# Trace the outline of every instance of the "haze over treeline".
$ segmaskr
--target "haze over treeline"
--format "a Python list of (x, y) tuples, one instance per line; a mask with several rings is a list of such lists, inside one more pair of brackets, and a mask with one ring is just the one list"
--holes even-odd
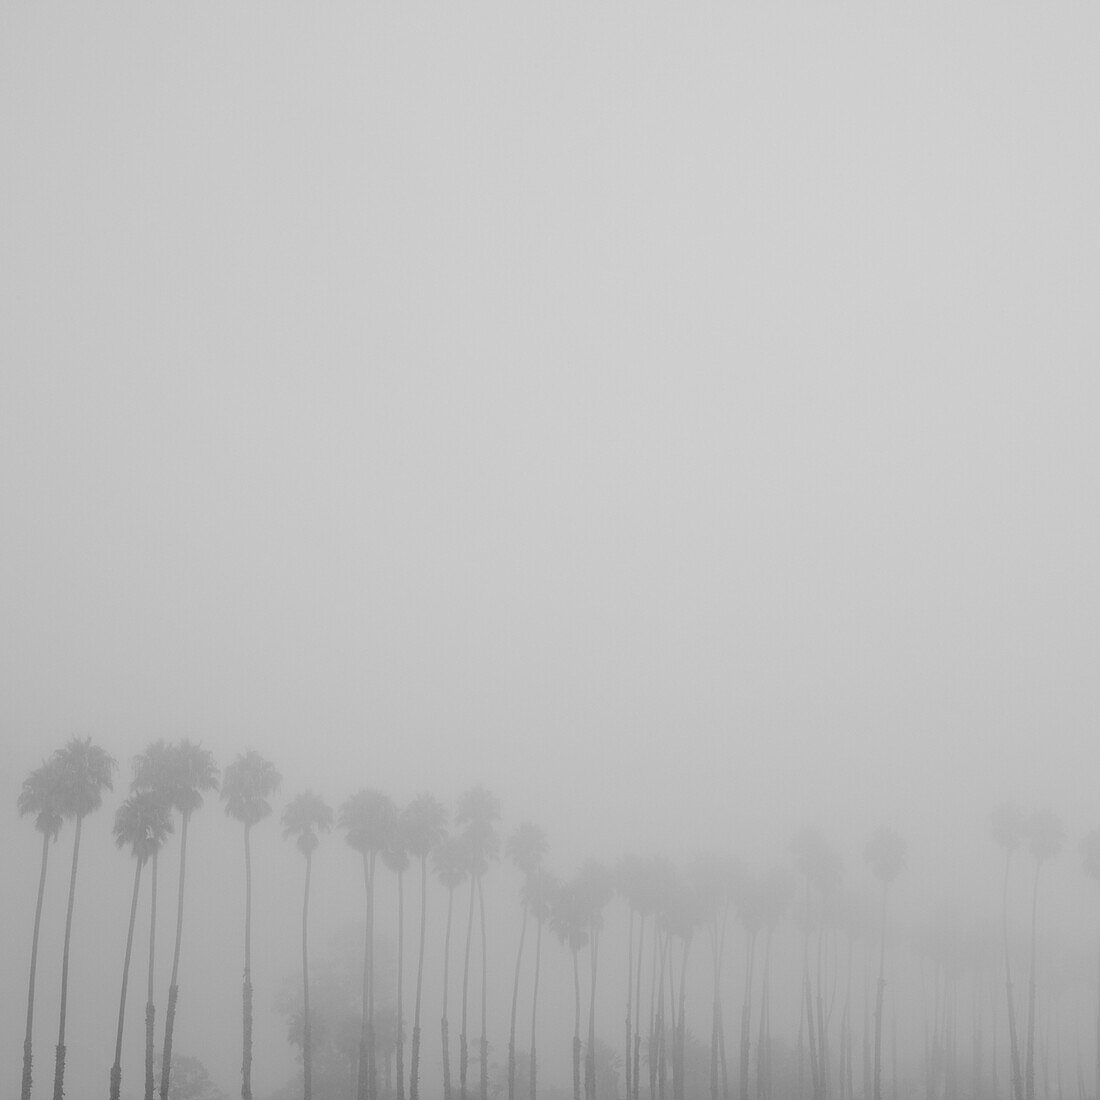
[[(791, 841), (813, 826), (841, 856), (843, 888), (876, 927), (879, 890), (863, 851), (881, 825), (905, 838), (908, 864), (892, 887), (888, 999), (897, 995), (902, 1070), (924, 1066), (933, 972), (918, 966), (922, 929), (1000, 927), (1003, 853), (990, 837), (990, 813), (1007, 800), (1060, 817), (1066, 846), (1043, 870), (1039, 958), (1063, 983), (1058, 1057), (1047, 1052), (1049, 1089), (1093, 1085), (1095, 891), (1081, 871), (1078, 844), (1100, 821), (1095, 775), (1100, 708), (1097, 318), (1100, 164), (1095, 12), (1050, 11), (724, 13), (51, 10), (0, 11), (0, 811), (7, 888), (0, 899), (0, 1062), (12, 1090), (20, 1051), (41, 839), (16, 807), (24, 777), (73, 736), (89, 736), (119, 763), (102, 808), (84, 823), (70, 954), (66, 1088), (73, 1097), (107, 1090), (134, 862), (110, 836), (137, 755), (158, 739), (194, 738), (224, 767), (252, 747), (282, 772), (271, 815), (253, 829), (254, 1095), (271, 1096), (297, 1069), (281, 1008), (299, 972), (302, 859), (277, 822), (295, 794), (313, 788), (335, 809), (362, 787), (386, 792), (400, 808), (429, 791), (451, 810), (477, 784), (500, 798), (502, 840), (526, 819), (546, 830), (552, 872), (568, 879), (588, 860), (659, 854), (686, 870), (700, 853), (735, 855), (756, 872), (796, 864)], [(243, 857), (240, 833), (213, 792), (191, 824), (177, 1050), (201, 1058), (229, 1094), (240, 1084)], [(337, 828), (315, 852), (311, 938), (320, 974), (362, 946), (362, 865)], [(50, 1095), (72, 821), (50, 851), (35, 1000), (35, 1097)], [(506, 861), (486, 874), (492, 1061), (505, 1058), (521, 877)], [(539, 1076), (569, 1090), (574, 996), (570, 955), (551, 937), (544, 946)], [(597, 1007), (600, 1038), (621, 1049), (628, 911), (618, 900), (607, 907)], [(773, 1023), (778, 1038), (798, 1041), (802, 938), (792, 910), (777, 929)], [(424, 1085), (437, 1091), (444, 891), (430, 885)], [(140, 1094), (147, 896), (142, 895), (134, 947), (122, 1090)], [(161, 856), (157, 972), (159, 1035), (171, 963), (179, 821)], [(1030, 884), (1023, 854), (1009, 884), (1017, 994), (1026, 1001)], [(736, 1062), (744, 945), (737, 931), (725, 967), (727, 1055)], [(710, 1043), (703, 939), (688, 963), (687, 1027)], [(995, 1006), (1002, 1089), (1007, 1083), (1005, 999), (985, 999), (985, 1087), (991, 1087)], [(381, 875), (377, 900), (380, 959), (396, 944), (393, 875)], [(406, 937), (415, 931), (416, 874), (408, 873)]]

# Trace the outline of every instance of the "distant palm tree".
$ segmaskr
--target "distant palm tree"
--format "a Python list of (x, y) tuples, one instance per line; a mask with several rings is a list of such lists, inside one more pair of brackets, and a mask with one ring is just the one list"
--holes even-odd
[(452, 1081), (449, 1051), (448, 1004), (450, 949), (454, 895), (455, 889), (466, 879), (468, 863), (462, 841), (457, 837), (448, 837), (441, 841), (434, 852), (434, 865), (441, 884), (448, 890), (448, 905), (445, 938), (443, 989), (441, 1024), (444, 1086), (444, 1100), (452, 1100)]
[(770, 969), (772, 940), (775, 929), (789, 905), (793, 894), (793, 885), (789, 874), (785, 868), (777, 867), (763, 873), (760, 884), (760, 895), (762, 919), (766, 928), (757, 1052), (757, 1100), (770, 1100), (772, 1073), (770, 1017)]
[(472, 935), (475, 892), (480, 902), (482, 961), (480, 1071), (480, 1100), (488, 1100), (487, 979), (487, 956), (482, 881), (490, 862), (499, 854), (499, 837), (494, 826), (500, 817), (500, 800), (484, 787), (476, 786), (464, 792), (458, 800), (455, 821), (462, 829), (462, 841), (467, 859), (471, 883), (470, 903), (463, 983), (462, 1031), (460, 1037), (460, 1092), (462, 1100), (466, 1100), (468, 1053), (466, 1018), (470, 949)]
[(151, 792), (140, 792), (127, 799), (117, 810), (114, 825), (115, 842), (119, 848), (129, 845), (135, 860), (135, 876), (124, 959), (114, 1062), (110, 1076), (110, 1100), (119, 1100), (121, 1077), (121, 1059), (127, 987), (142, 868), (147, 860), (161, 847), (172, 828), (169, 809), (166, 803)]
[(270, 798), (281, 782), (281, 775), (272, 763), (254, 750), (249, 750), (226, 767), (221, 794), (227, 814), (242, 823), (244, 835), (245, 883), (244, 969), (242, 991), (243, 1012), (242, 1100), (252, 1100), (251, 1083), (253, 1015), (253, 989), (251, 979), (251, 890), (252, 874), (250, 836), (252, 828), (271, 813)]
[(588, 942), (587, 917), (576, 881), (571, 881), (560, 886), (552, 899), (549, 922), (551, 930), (562, 944), (568, 948), (572, 957), (575, 1011), (572, 1049), (573, 1067), (573, 1099), (581, 1099), (581, 1026), (579, 960), (579, 952)]
[(309, 992), (308, 943), (308, 918), (312, 857), (319, 844), (319, 833), (329, 831), (333, 823), (333, 812), (321, 797), (310, 791), (305, 791), (294, 798), (282, 812), (283, 838), (294, 837), (300, 852), (305, 856), (306, 868), (303, 900), (302, 925), (303, 1023), (302, 1050), (304, 1090), (304, 1100), (312, 1100), (312, 1045)]
[(33, 770), (24, 781), (18, 800), (19, 815), (34, 815), (36, 828), (42, 835), (42, 853), (32, 941), (21, 1089), (21, 1100), (30, 1100), (32, 1081), (32, 1039), (36, 972), (40, 927), (50, 841), (56, 841), (62, 822), (62, 808), (61, 771), (55, 756)]
[[(1100, 827), (1089, 833), (1080, 843), (1080, 853), (1084, 872), (1100, 886)], [(1100, 1089), (1100, 1001), (1098, 1001), (1096, 1021), (1096, 1080)], [(1100, 967), (1100, 953), (1098, 953), (1098, 967)], [(1098, 996), (1100, 996), (1100, 984), (1098, 984)]]
[(991, 830), (994, 841), (1005, 851), (1005, 857), (1002, 894), (1002, 926), (1008, 1022), (1010, 1046), (1011, 1074), (1014, 1100), (1024, 1100), (1024, 1090), (1019, 1049), (1018, 1034), (1009, 945), (1008, 906), (1008, 890), (1010, 870), (1013, 857), (1023, 841), (1026, 829), (1026, 818), (1022, 809), (1014, 802), (1004, 802), (995, 809), (991, 817)]
[(536, 1100), (537, 1088), (537, 1058), (536, 1025), (541, 959), (541, 944), (543, 927), (550, 917), (552, 900), (560, 886), (555, 879), (540, 868), (524, 882), (524, 901), (530, 914), (536, 922), (536, 939), (535, 966), (532, 995), (530, 1062), (530, 1100)]
[[(145, 1100), (153, 1100), (155, 1089), (154, 1064), (155, 1028), (154, 977), (159, 850), (158, 846), (152, 853), (150, 875), (150, 914), (147, 980), (147, 999), (145, 1009)], [(171, 775), (173, 754), (171, 749), (162, 738), (148, 745), (145, 751), (134, 758), (132, 788), (136, 792), (145, 792), (151, 794), (162, 802), (170, 813), (172, 808)]]
[(63, 1100), (65, 1061), (65, 1033), (67, 1001), (69, 953), (81, 830), (84, 817), (101, 806), (103, 791), (112, 789), (116, 761), (102, 749), (92, 744), (91, 738), (80, 739), (75, 737), (54, 753), (55, 765), (59, 770), (60, 812), (62, 816), (75, 818), (75, 831), (63, 951), (58, 1045), (56, 1051), (54, 1089), (54, 1100)]
[(427, 876), (427, 859), (443, 842), (447, 817), (445, 808), (431, 794), (420, 794), (406, 807), (401, 817), (401, 826), (409, 854), (420, 860), (420, 925), (416, 993), (415, 997), (409, 1093), (411, 1100), (419, 1100), (419, 1068), (421, 1041), (421, 1029), (420, 1025), (426, 920)]
[(1026, 1100), (1034, 1100), (1035, 1093), (1034, 1072), (1034, 1042), (1036, 987), (1036, 938), (1038, 891), (1040, 870), (1046, 861), (1059, 853), (1064, 841), (1064, 830), (1058, 818), (1051, 811), (1039, 811), (1029, 816), (1026, 826), (1026, 838), (1035, 863), (1033, 894), (1028, 1005), (1028, 1025), (1025, 1088)]
[(907, 856), (905, 842), (897, 832), (887, 827), (880, 827), (866, 844), (865, 857), (873, 874), (882, 884), (882, 903), (879, 972), (876, 998), (875, 1021), (873, 1094), (874, 1100), (882, 1100), (881, 1073), (881, 1042), (883, 1009), (885, 986), (884, 970), (887, 921), (887, 901), (890, 884), (905, 867)]
[(596, 1078), (596, 1060), (595, 1010), (600, 937), (603, 925), (603, 913), (613, 894), (613, 879), (610, 869), (598, 861), (588, 860), (581, 869), (576, 881), (583, 913), (587, 924), (590, 961), (590, 993), (588, 1039), (585, 1060), (585, 1090), (586, 1100), (595, 1100)]
[(745, 931), (746, 947), (745, 985), (742, 1008), (739, 1074), (739, 1095), (742, 1100), (749, 1100), (751, 1037), (751, 1009), (757, 936), (763, 919), (763, 903), (761, 886), (757, 878), (747, 869), (740, 868), (735, 883), (735, 901), (739, 917)]
[(203, 792), (218, 788), (218, 773), (212, 754), (187, 738), (168, 747), (165, 781), (171, 806), (181, 814), (181, 821), (176, 930), (161, 1063), (160, 1100), (169, 1100), (170, 1079), (175, 1018), (178, 998), (178, 976), (182, 934), (187, 841), (189, 824), (192, 814), (203, 805)]
[(405, 1100), (403, 989), (404, 957), (404, 901), (403, 876), (409, 865), (410, 859), (403, 826), (404, 818), (399, 815), (387, 846), (382, 852), (383, 863), (397, 876), (398, 896), (398, 947), (396, 993), (396, 1059), (398, 1100)]
[[(524, 877), (524, 885), (540, 870), (548, 848), (548, 843), (544, 831), (538, 826), (528, 821), (522, 823), (508, 839), (505, 850), (507, 855)], [(529, 899), (526, 890), (522, 892), (522, 914), (521, 929), (515, 967), (510, 1019), (508, 1058), (508, 1100), (515, 1100), (516, 1053), (515, 1040), (520, 971), (529, 912)]]
[(338, 814), (338, 823), (346, 832), (347, 843), (362, 855), (367, 902), (366, 908), (363, 990), (363, 1019), (361, 1032), (357, 1092), (358, 1100), (377, 1100), (377, 1072), (375, 1044), (374, 997), (374, 891), (377, 856), (386, 849), (397, 823), (397, 810), (391, 798), (376, 790), (361, 790), (343, 803)]

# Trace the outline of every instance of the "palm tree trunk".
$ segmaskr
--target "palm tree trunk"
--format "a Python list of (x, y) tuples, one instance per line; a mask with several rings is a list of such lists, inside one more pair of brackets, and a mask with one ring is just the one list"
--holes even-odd
[(692, 938), (690, 934), (685, 936), (681, 967), (679, 995), (679, 1006), (676, 1039), (676, 1064), (678, 1068), (679, 1100), (685, 1100), (685, 1056), (686, 1034), (686, 977), (688, 970), (688, 961)]
[(369, 1020), (368, 1009), (370, 997), (370, 962), (372, 935), (371, 915), (371, 880), (369, 854), (363, 850), (363, 870), (367, 909), (364, 920), (364, 952), (362, 990), (362, 1007), (356, 1094), (358, 1100), (368, 1100), (369, 1080)]
[(1038, 887), (1041, 863), (1036, 861), (1033, 891), (1029, 981), (1028, 994), (1028, 1020), (1025, 1092), (1026, 1100), (1034, 1100), (1035, 1092), (1034, 1042), (1036, 989), (1036, 934)]
[(757, 1052), (757, 1092), (758, 1100), (768, 1100), (770, 1093), (770, 1037), (769, 1033), (770, 1019), (770, 966), (773, 926), (769, 924), (765, 942), (765, 954), (762, 977), (761, 1008)]
[(369, 932), (368, 945), (369, 980), (368, 985), (368, 1001), (366, 1009), (367, 1023), (367, 1052), (369, 1100), (377, 1100), (378, 1092), (378, 1075), (375, 1022), (374, 1018), (375, 1002), (374, 939), (374, 921), (376, 870), (377, 853), (371, 852), (369, 862), (368, 910), (367, 919)]
[(474, 920), (474, 908), (476, 893), (476, 882), (474, 876), (470, 878), (470, 895), (467, 936), (464, 961), (460, 1043), (460, 1100), (467, 1100), (468, 1052), (467, 1029), (467, 1015), (469, 966)]
[(876, 997), (874, 1046), (874, 1063), (873, 1094), (874, 1100), (882, 1100), (881, 1075), (881, 1038), (885, 983), (884, 977), (887, 901), (888, 889), (884, 882), (883, 890), (881, 922), (879, 973)]
[(145, 1100), (153, 1100), (155, 1090), (154, 1071), (155, 1019), (154, 992), (154, 972), (158, 868), (158, 860), (159, 850), (154, 850), (151, 869), (151, 900), (147, 986), (147, 997), (145, 1021)]
[(252, 1027), (253, 1023), (251, 969), (251, 865), (250, 826), (244, 825), (244, 845), (246, 880), (245, 915), (245, 954), (242, 992), (243, 1020), (242, 1088), (241, 1092), (242, 1100), (251, 1100)]
[(749, 1100), (750, 1060), (751, 1008), (756, 935), (754, 931), (747, 935), (746, 952), (746, 978), (742, 1012), (740, 1068), (740, 1100)]
[(449, 949), (451, 937), (454, 893), (454, 888), (450, 887), (448, 893), (448, 904), (445, 939), (445, 950), (443, 992), (443, 1002), (441, 1022), (444, 1086), (444, 1100), (451, 1100), (452, 1090), (451, 1063), (449, 1057), (449, 1043), (447, 1009), (449, 982), (449, 962), (450, 956)]
[(178, 974), (182, 932), (187, 837), (190, 813), (185, 811), (182, 815), (176, 933), (167, 1009), (162, 1059), (160, 1090), (161, 1100), (168, 1100), (175, 1016), (178, 997)]
[(303, 979), (303, 1066), (304, 1100), (312, 1100), (312, 1057), (309, 991), (308, 950), (308, 913), (310, 889), (312, 853), (307, 852), (302, 917), (302, 957)]
[(580, 1007), (579, 964), (578, 960), (579, 952), (575, 946), (572, 951), (575, 1000), (575, 1019), (572, 1052), (573, 1078), (573, 1090), (574, 1100), (581, 1100), (581, 1069)]
[(487, 1027), (487, 952), (484, 899), (482, 877), (478, 877), (479, 920), (481, 940), (481, 952), (482, 974), (481, 998), (480, 1083), (480, 1100), (488, 1100), (489, 1077)]
[(421, 1037), (420, 1027), (423, 969), (425, 946), (426, 911), (427, 860), (426, 854), (421, 859), (421, 879), (420, 886), (421, 898), (419, 944), (416, 991), (414, 1009), (414, 1018), (410, 1075), (410, 1100), (419, 1100), (419, 1064)]
[(628, 985), (626, 1005), (625, 1029), (624, 1068), (626, 1079), (626, 1098), (630, 1100), (633, 1094), (632, 1057), (631, 1051), (632, 1042), (633, 975), (635, 910), (632, 904), (629, 911), (628, 944)]
[(586, 1100), (595, 1100), (596, 1077), (595, 1058), (595, 1016), (596, 988), (600, 934), (598, 927), (593, 926), (590, 931), (589, 945), (590, 955), (590, 994), (588, 1040), (585, 1061), (585, 1092)]
[[(657, 1100), (657, 1059), (656, 1036), (657, 1005), (658, 985), (658, 964), (660, 933), (654, 915), (654, 923), (653, 944), (651, 966), (651, 998), (648, 1041), (648, 1055), (647, 1064), (650, 1088), (650, 1100)], [(663, 957), (661, 963), (663, 969)]]
[(521, 932), (516, 959), (511, 1007), (508, 1055), (508, 1100), (515, 1100), (516, 1053), (515, 1048), (516, 1022), (520, 973), (528, 916), (528, 906), (525, 900), (522, 912)]
[(1012, 850), (1006, 850), (1002, 895), (1002, 918), (1008, 1023), (1013, 1093), (1015, 1100), (1024, 1099), (1013, 988), (1008, 930), (1008, 889)]
[(65, 1066), (65, 1029), (66, 1021), (68, 972), (71, 932), (79, 849), (82, 825), (82, 815), (77, 815), (76, 822), (72, 862), (64, 941), (59, 1022), (59, 1035), (55, 1058), (55, 1072), (53, 1100), (63, 1100), (63, 1086)]
[(530, 1063), (530, 1100), (536, 1100), (537, 1078), (536, 1035), (536, 1017), (538, 998), (541, 957), (542, 920), (538, 920), (536, 934), (536, 956), (532, 1000)]
[(37, 897), (32, 940), (26, 1026), (23, 1054), (23, 1064), (21, 1084), (21, 1100), (30, 1100), (32, 1081), (32, 1041), (36, 972), (41, 916), (43, 904), (50, 836), (48, 831), (44, 831), (40, 876)]
[[(1096, 1041), (1097, 1045), (1096, 1054), (1096, 1085), (1097, 1095), (1100, 1096), (1100, 981), (1098, 981), (1098, 996), (1096, 1026)], [(1098, 951), (1098, 977), (1100, 977), (1100, 951)]]
[(398, 897), (398, 952), (397, 975), (397, 1013), (396, 1062), (398, 1100), (405, 1100), (403, 1005), (404, 903), (403, 898), (403, 870), (397, 873)]
[(144, 860), (138, 857), (136, 864), (131, 908), (124, 959), (114, 1062), (110, 1074), (110, 1100), (119, 1100), (121, 1076), (121, 1059), (126, 998), (136, 916), (141, 872)]
[(635, 979), (634, 1012), (633, 1045), (633, 1094), (627, 1100), (638, 1100), (640, 1092), (640, 1056), (641, 1046), (640, 1023), (640, 1009), (644, 938), (645, 916), (641, 913), (639, 923), (639, 937)]

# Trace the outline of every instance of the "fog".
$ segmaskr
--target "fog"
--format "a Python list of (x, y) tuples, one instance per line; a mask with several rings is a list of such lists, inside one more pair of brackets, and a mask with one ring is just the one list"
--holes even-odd
[[(1099, 377), (1100, 133), (1097, 15), (1085, 9), (730, 11), (198, 8), (6, 9), (0, 12), (0, 811), (6, 889), (0, 897), (0, 1090), (16, 1095), (42, 839), (16, 805), (25, 777), (73, 737), (89, 737), (118, 762), (102, 807), (83, 821), (69, 960), (65, 1089), (75, 1099), (108, 1092), (134, 864), (111, 834), (137, 755), (158, 739), (201, 742), (221, 770), (252, 748), (282, 773), (270, 815), (251, 829), (255, 1100), (302, 1094), (285, 1006), (300, 984), (303, 859), (279, 824), (293, 797), (310, 788), (336, 809), (362, 788), (384, 791), (399, 808), (428, 791), (451, 811), (477, 785), (499, 798), (502, 841), (528, 820), (546, 831), (548, 870), (568, 880), (589, 860), (658, 855), (688, 875), (702, 855), (735, 857), (756, 874), (785, 866), (799, 902), (775, 926), (770, 1015), (780, 1064), (804, 1071), (764, 1096), (756, 1069), (760, 985), (752, 1000), (752, 1098), (871, 1096), (863, 1048), (874, 999), (882, 890), (864, 856), (882, 826), (904, 838), (907, 864), (888, 889), (884, 1087), (902, 1096), (1011, 1096), (1001, 934), (1003, 853), (991, 837), (991, 813), (1005, 802), (1058, 815), (1066, 843), (1043, 867), (1038, 911), (1038, 1096), (1096, 1096), (1096, 934), (1100, 897), (1082, 868), (1079, 841), (1099, 825), (1100, 693)], [(175, 1052), (200, 1058), (226, 1096), (241, 1088), (244, 834), (213, 790), (190, 821)], [(314, 972), (360, 973), (366, 900), (361, 859), (336, 826), (313, 855), (309, 941)], [(51, 1096), (74, 822), (68, 817), (49, 853), (35, 987), (33, 1096)], [(830, 1002), (827, 1081), (815, 1093), (802, 1019), (805, 884), (792, 843), (813, 828), (840, 857), (842, 879), (810, 917), (813, 982), (819, 941)], [(484, 875), (489, 1063), (506, 1063), (523, 875), (505, 858)], [(572, 1095), (573, 977), (571, 953), (545, 930), (537, 1038), (540, 1096)], [(595, 1032), (621, 1059), (634, 925), (619, 893), (604, 908)], [(430, 875), (420, 1083), (424, 1100), (443, 1098), (440, 1022), (446, 890)], [(139, 899), (123, 1048), (122, 1098), (142, 1096), (148, 881)], [(1021, 1039), (1026, 1025), (1033, 862), (1023, 845), (1008, 882), (1009, 942)], [(156, 989), (158, 1052), (175, 934), (180, 818), (159, 857)], [(733, 905), (721, 985), (730, 1094), (736, 1096), (747, 942)], [(687, 967), (684, 1029), (709, 1055), (713, 993), (706, 926), (699, 926)], [(393, 981), (397, 880), (380, 865), (375, 898), (379, 999)], [(469, 884), (456, 890), (448, 1012), (456, 1083)], [(404, 878), (406, 1075), (420, 898), (416, 860)], [(983, 970), (951, 963), (938, 987), (928, 932), (985, 944)], [(470, 1096), (480, 1089), (481, 945), (475, 930), (469, 992)], [(535, 922), (528, 923), (516, 1047), (528, 1051)], [(855, 1066), (845, 1085), (841, 1034), (852, 929)], [(579, 954), (586, 1051), (589, 948)]]

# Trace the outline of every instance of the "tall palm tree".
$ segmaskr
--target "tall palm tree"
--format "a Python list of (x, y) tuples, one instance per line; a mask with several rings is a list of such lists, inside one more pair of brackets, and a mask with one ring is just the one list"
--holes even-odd
[(1035, 863), (1032, 905), (1032, 916), (1028, 1002), (1028, 1024), (1025, 1087), (1025, 1100), (1034, 1100), (1035, 1093), (1034, 1072), (1034, 1048), (1036, 981), (1036, 937), (1038, 894), (1040, 871), (1046, 861), (1058, 854), (1064, 841), (1064, 831), (1060, 821), (1050, 810), (1034, 812), (1027, 820), (1026, 833), (1029, 848)]
[(1009, 943), (1008, 906), (1008, 888), (1012, 859), (1024, 839), (1026, 828), (1026, 818), (1023, 810), (1016, 803), (1009, 801), (997, 806), (991, 817), (991, 832), (994, 840), (1005, 852), (1002, 894), (1002, 928), (1011, 1068), (1012, 1087), (1014, 1100), (1023, 1100), (1024, 1092), (1020, 1055)]
[(374, 888), (377, 857), (388, 846), (397, 821), (397, 807), (388, 796), (376, 790), (362, 790), (346, 800), (339, 809), (338, 823), (346, 832), (347, 843), (362, 855), (366, 893), (366, 906), (363, 993), (363, 1020), (360, 1041), (357, 1100), (377, 1100), (377, 1070), (375, 1050), (374, 993)]
[[(133, 759), (132, 791), (149, 793), (161, 801), (170, 814), (172, 807), (172, 773), (173, 751), (162, 738), (152, 743)], [(150, 914), (147, 980), (147, 999), (145, 1009), (145, 1100), (153, 1100), (155, 1091), (154, 1068), (155, 1025), (154, 974), (157, 911), (159, 846), (152, 852), (150, 874)]]
[(596, 1059), (595, 1012), (600, 936), (603, 925), (603, 912), (613, 895), (613, 881), (610, 869), (598, 861), (590, 860), (582, 866), (576, 881), (583, 914), (587, 924), (590, 962), (590, 993), (588, 1039), (585, 1061), (585, 1090), (586, 1100), (595, 1100), (596, 1078)]
[(166, 785), (170, 804), (181, 816), (176, 928), (161, 1064), (160, 1100), (169, 1100), (169, 1093), (175, 1018), (178, 999), (178, 973), (182, 938), (187, 840), (190, 820), (194, 812), (202, 806), (204, 793), (218, 788), (218, 774), (212, 753), (186, 738), (169, 747), (166, 762)]
[(887, 901), (890, 884), (905, 867), (907, 856), (905, 842), (896, 831), (887, 827), (880, 827), (866, 844), (865, 857), (873, 874), (882, 884), (882, 900), (879, 973), (876, 997), (875, 1019), (873, 1100), (882, 1100), (881, 1073), (881, 1046), (882, 1024), (885, 984), (884, 972), (887, 919)]
[(242, 1100), (251, 1100), (252, 1033), (253, 1029), (253, 989), (251, 979), (251, 890), (252, 874), (250, 836), (252, 828), (271, 813), (270, 799), (281, 782), (281, 775), (272, 763), (251, 748), (226, 767), (221, 793), (226, 813), (243, 824), (245, 869), (245, 920), (244, 937), (245, 953), (242, 991), (243, 1041), (242, 1068)]
[(42, 908), (50, 841), (56, 841), (62, 822), (60, 769), (56, 757), (46, 761), (25, 778), (18, 800), (19, 815), (34, 815), (35, 827), (42, 835), (41, 864), (33, 930), (21, 1086), (21, 1100), (30, 1100), (32, 1081), (32, 1040), (36, 970)]
[(480, 902), (481, 961), (482, 965), (480, 1067), (481, 1071), (480, 1092), (481, 1100), (488, 1100), (487, 981), (487, 957), (482, 882), (489, 865), (499, 854), (499, 838), (495, 826), (500, 817), (500, 800), (483, 786), (476, 786), (464, 792), (459, 798), (455, 816), (456, 824), (462, 828), (462, 840), (467, 858), (471, 884), (470, 905), (463, 982), (462, 1031), (460, 1037), (460, 1092), (462, 1100), (466, 1100), (468, 1049), (466, 1020), (470, 949), (472, 936), (474, 898), (476, 893)]
[(129, 845), (135, 860), (135, 873), (123, 968), (114, 1063), (110, 1075), (110, 1100), (119, 1100), (121, 1079), (121, 1059), (127, 989), (142, 868), (147, 860), (161, 847), (172, 828), (169, 809), (166, 803), (151, 792), (140, 792), (127, 799), (117, 810), (114, 825), (115, 842), (119, 848)]
[(401, 826), (409, 854), (420, 860), (420, 921), (419, 942), (409, 1090), (410, 1100), (419, 1100), (419, 1069), (421, 1038), (420, 1022), (426, 921), (427, 875), (427, 859), (444, 840), (447, 817), (446, 810), (431, 794), (420, 794), (402, 812)]
[(560, 886), (552, 898), (549, 922), (551, 930), (562, 944), (568, 948), (572, 956), (575, 1013), (572, 1049), (573, 1065), (573, 1100), (581, 1100), (581, 1020), (579, 966), (579, 952), (588, 942), (587, 917), (576, 881), (571, 881)]
[[(544, 831), (532, 822), (524, 821), (509, 837), (505, 847), (506, 855), (523, 875), (525, 884), (540, 870), (549, 846)], [(516, 1053), (515, 1048), (515, 1038), (520, 972), (529, 912), (529, 900), (525, 890), (522, 894), (522, 912), (521, 929), (515, 967), (511, 1008), (508, 1055), (508, 1100), (515, 1100)]]
[(762, 874), (760, 885), (760, 899), (762, 920), (766, 929), (761, 992), (760, 1018), (757, 1051), (757, 1090), (758, 1100), (770, 1100), (772, 1073), (770, 1015), (770, 970), (772, 941), (775, 929), (790, 904), (793, 893), (793, 885), (789, 874), (785, 868), (775, 867)]
[(525, 904), (529, 913), (536, 922), (536, 936), (535, 965), (532, 995), (530, 1061), (530, 1100), (536, 1100), (537, 1090), (537, 1052), (536, 1035), (537, 1011), (541, 962), (541, 946), (543, 925), (550, 919), (552, 901), (559, 886), (556, 880), (544, 870), (540, 869), (526, 879), (523, 887)]
[(75, 831), (63, 951), (58, 1041), (55, 1062), (54, 1100), (63, 1100), (65, 1061), (65, 1038), (70, 942), (81, 831), (84, 817), (101, 807), (104, 790), (112, 790), (115, 759), (93, 743), (90, 737), (82, 740), (75, 737), (54, 754), (56, 766), (59, 770), (60, 812), (62, 816), (75, 818)]
[(333, 823), (333, 812), (321, 797), (308, 790), (296, 796), (285, 808), (282, 815), (283, 834), (286, 839), (295, 838), (298, 849), (305, 856), (306, 866), (302, 915), (303, 1032), (302, 1050), (303, 1064), (304, 1100), (312, 1100), (312, 1043), (309, 992), (308, 941), (308, 916), (312, 860), (313, 854), (320, 842), (319, 833), (329, 831)]
[[(1087, 875), (1100, 885), (1100, 827), (1089, 833), (1080, 843), (1080, 851), (1083, 869)], [(1096, 1020), (1096, 1074), (1097, 1088), (1100, 1089), (1100, 1001), (1098, 1001)], [(1100, 967), (1100, 953), (1098, 953), (1098, 967)], [(1100, 984), (1098, 984), (1098, 996), (1100, 996)]]
[(448, 890), (448, 903), (445, 938), (443, 988), (441, 1028), (444, 1086), (444, 1100), (452, 1100), (452, 1078), (449, 1051), (448, 1003), (450, 947), (455, 890), (466, 879), (468, 863), (464, 846), (460, 838), (452, 836), (444, 839), (437, 846), (434, 853), (434, 865), (441, 884)]
[(745, 932), (746, 949), (745, 986), (742, 1007), (739, 1071), (739, 1100), (749, 1100), (752, 996), (757, 936), (763, 920), (763, 903), (761, 886), (757, 878), (747, 869), (741, 868), (735, 882), (735, 900), (739, 918)]
[(396, 1059), (398, 1100), (405, 1100), (403, 989), (404, 957), (404, 901), (403, 876), (409, 865), (410, 859), (403, 826), (404, 816), (399, 815), (387, 846), (382, 851), (383, 863), (397, 876), (398, 898), (398, 946), (396, 995)]

